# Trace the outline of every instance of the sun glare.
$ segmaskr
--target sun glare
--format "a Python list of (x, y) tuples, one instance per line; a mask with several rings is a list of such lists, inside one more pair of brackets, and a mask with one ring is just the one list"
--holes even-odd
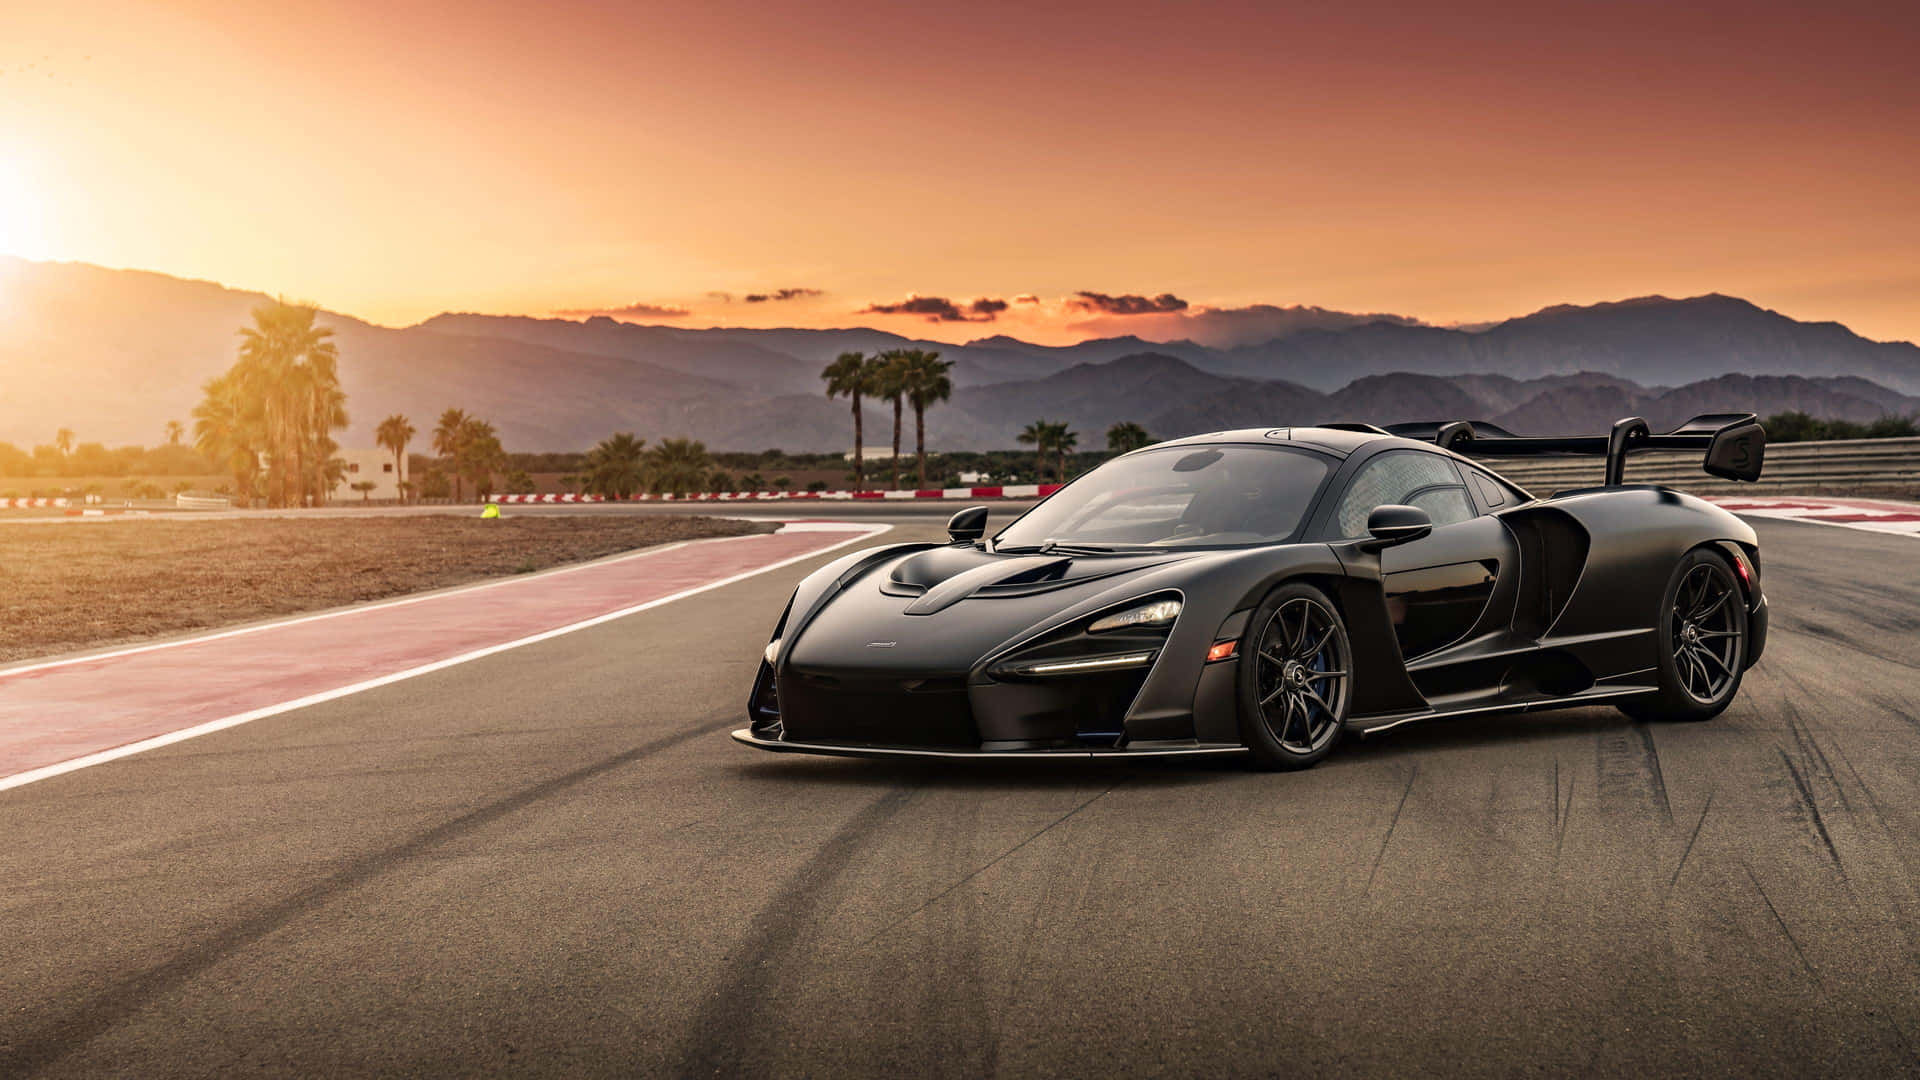
[(41, 243), (44, 206), (34, 190), (24, 167), (17, 157), (0, 153), (0, 254), (26, 255)]

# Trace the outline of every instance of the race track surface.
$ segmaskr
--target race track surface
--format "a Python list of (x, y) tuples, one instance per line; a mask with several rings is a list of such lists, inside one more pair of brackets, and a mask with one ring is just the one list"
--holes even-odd
[[(1703, 726), (1640, 726), (1605, 708), (1415, 726), (1357, 744), (1302, 775), (1253, 775), (1228, 762), (929, 765), (764, 755), (732, 744), (755, 660), (793, 581), (829, 555), (551, 640), (0, 793), (0, 1076), (309, 1074), (900, 1075), (1563, 1074), (1878, 1075), (1920, 1073), (1920, 539), (1791, 522), (1759, 520), (1775, 623), (1768, 654), (1729, 713)], [(906, 517), (888, 540), (932, 534), (937, 520)]]

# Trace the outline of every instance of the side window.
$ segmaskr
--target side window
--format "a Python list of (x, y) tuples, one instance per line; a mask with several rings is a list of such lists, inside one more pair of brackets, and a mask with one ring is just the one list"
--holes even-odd
[(1468, 470), (1484, 505), (1494, 508), (1498, 508), (1528, 501), (1523, 493), (1509, 484), (1489, 474), (1476, 470)]
[(1473, 518), (1476, 514), (1464, 487), (1433, 487), (1413, 494), (1405, 500), (1406, 504), (1427, 511), (1435, 527), (1458, 523)]
[(1416, 505), (1430, 513), (1436, 526), (1455, 523), (1475, 516), (1460, 477), (1448, 460), (1437, 454), (1411, 450), (1386, 452), (1370, 460), (1351, 481), (1337, 511), (1336, 524), (1342, 537), (1365, 537), (1367, 517), (1376, 506), (1392, 504)]
[(1471, 471), (1470, 475), (1484, 503), (1490, 507), (1504, 506), (1507, 500), (1504, 492), (1499, 485), (1486, 475), (1477, 471)]

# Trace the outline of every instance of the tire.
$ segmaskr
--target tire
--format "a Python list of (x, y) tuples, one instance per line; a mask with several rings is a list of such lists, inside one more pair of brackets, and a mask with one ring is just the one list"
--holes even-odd
[(1309, 768), (1329, 754), (1342, 738), (1351, 691), (1351, 651), (1347, 631), (1337, 609), (1322, 591), (1300, 581), (1279, 586), (1253, 611), (1242, 644), (1237, 683), (1241, 734), (1256, 769), (1287, 770)]
[(1621, 711), (1637, 720), (1695, 722), (1710, 719), (1724, 710), (1738, 692), (1745, 669), (1749, 645), (1749, 616), (1745, 596), (1727, 559), (1711, 549), (1701, 548), (1689, 552), (1677, 565), (1664, 592), (1656, 622), (1658, 691), (1620, 705)]

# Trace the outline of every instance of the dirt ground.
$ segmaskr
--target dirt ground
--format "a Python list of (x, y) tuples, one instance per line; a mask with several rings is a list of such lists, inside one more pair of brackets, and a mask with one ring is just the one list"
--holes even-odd
[(486, 520), (468, 516), (423, 516), (295, 520), (150, 521), (55, 524), (0, 523), (0, 662), (354, 603), (546, 568), (671, 541), (772, 531), (772, 523), (683, 516), (528, 516)]

